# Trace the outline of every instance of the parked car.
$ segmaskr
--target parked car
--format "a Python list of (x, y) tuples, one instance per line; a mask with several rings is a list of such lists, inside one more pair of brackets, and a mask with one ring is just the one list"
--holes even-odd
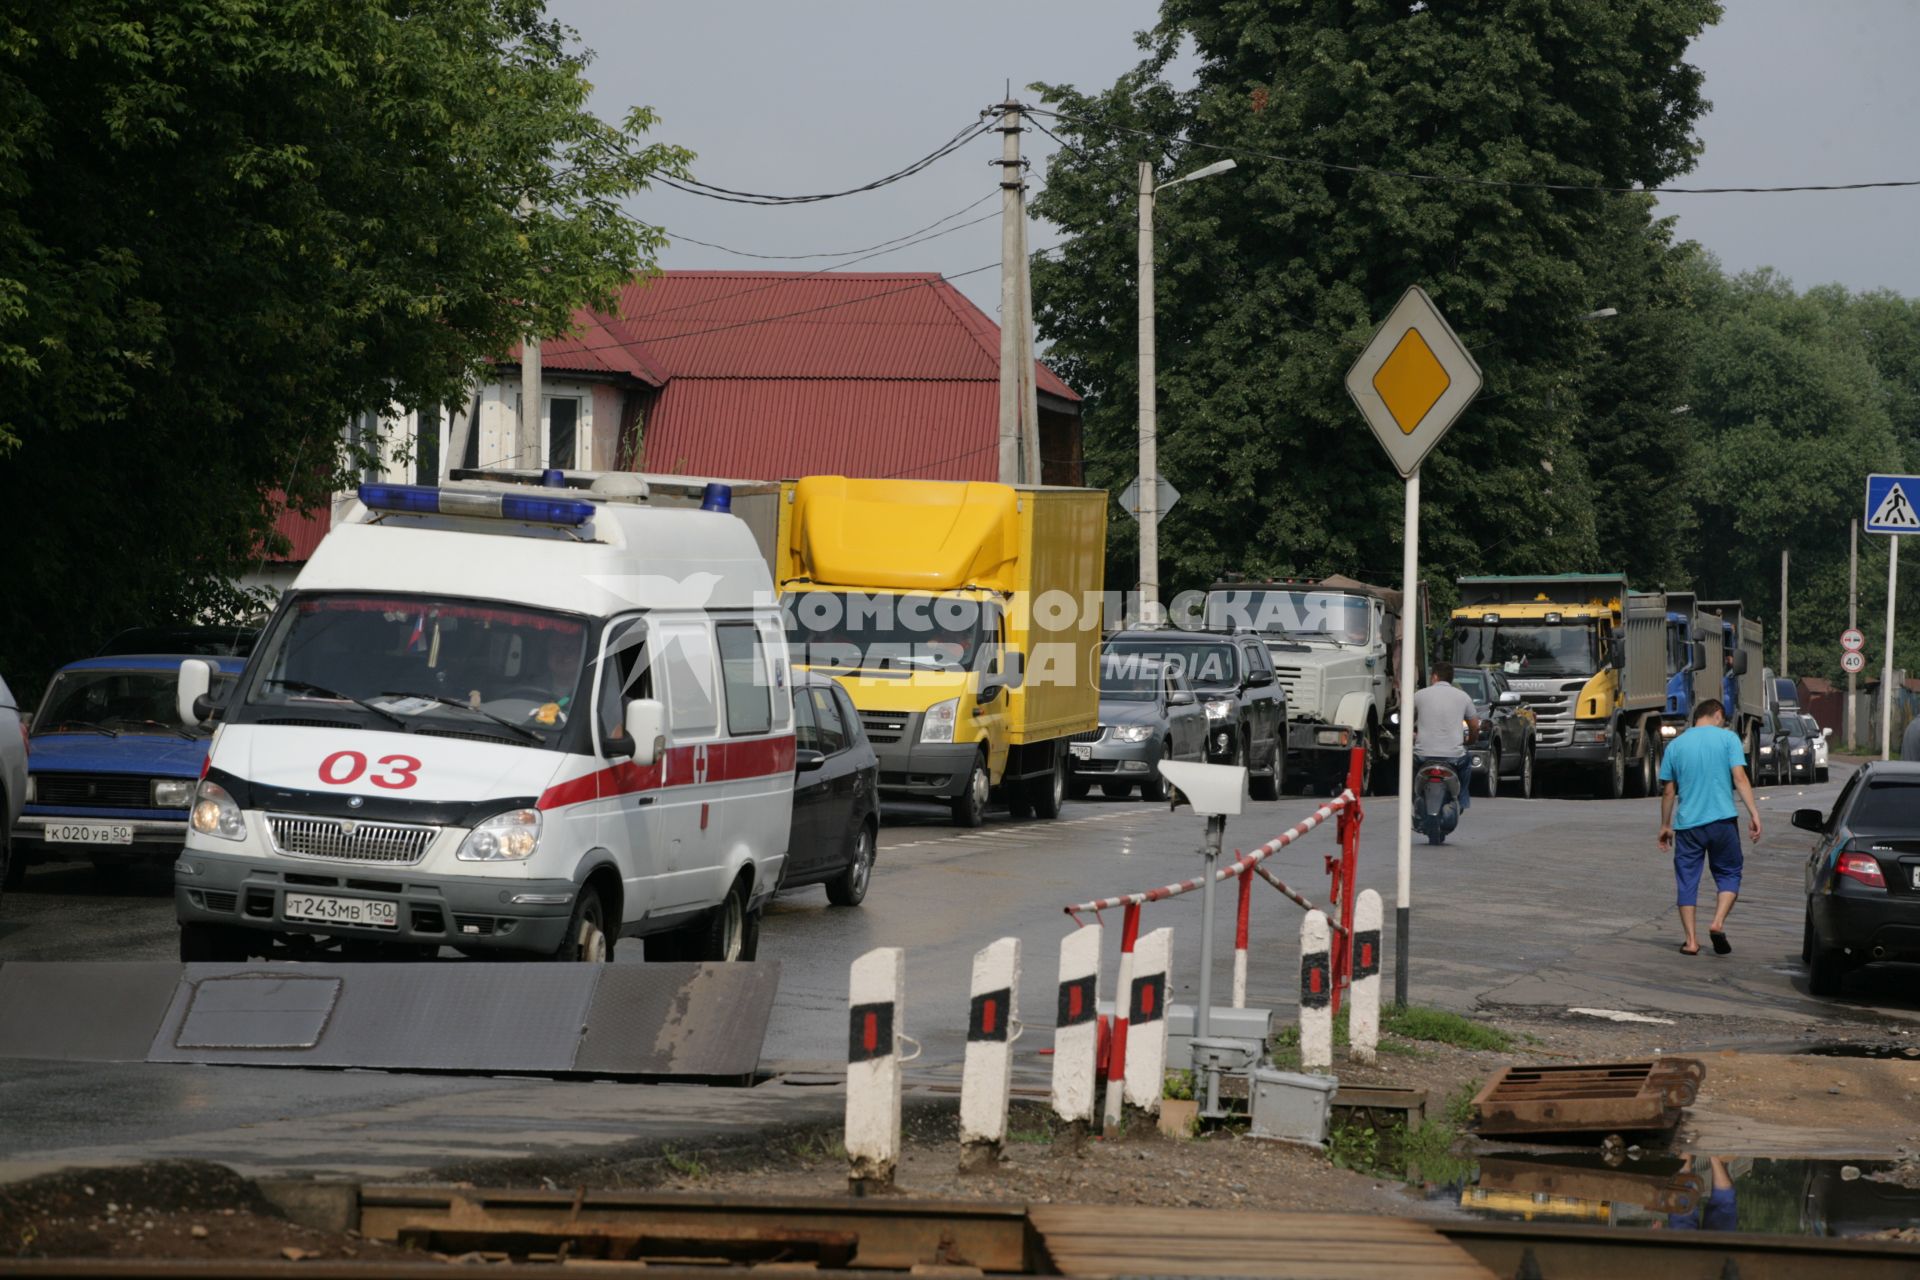
[(1810, 967), (1810, 990), (1817, 995), (1837, 995), (1846, 971), (1877, 961), (1920, 961), (1920, 763), (1869, 761), (1849, 778), (1829, 815), (1811, 807), (1795, 810), (1792, 823), (1818, 836), (1805, 868), (1806, 907), (1802, 955)]
[(1167, 784), (1156, 768), (1162, 759), (1198, 762), (1206, 760), (1208, 719), (1185, 675), (1151, 658), (1124, 652), (1103, 654), (1100, 678), (1099, 728), (1070, 743), (1068, 794), (1075, 799), (1084, 798), (1095, 784), (1110, 798), (1126, 798), (1137, 786), (1143, 798), (1154, 802), (1168, 798)]
[(1165, 628), (1136, 628), (1115, 633), (1108, 638), (1105, 653), (1155, 658), (1186, 679), (1199, 698), (1208, 721), (1207, 760), (1247, 766), (1251, 791), (1256, 799), (1277, 799), (1285, 776), (1287, 706), (1285, 689), (1276, 684), (1273, 664), (1264, 644), (1256, 634), (1221, 634)]
[(1818, 737), (1809, 718), (1795, 711), (1785, 710), (1778, 715), (1783, 740), (1779, 757), (1784, 764), (1788, 782), (1813, 782), (1815, 773), (1813, 740)]
[(97, 656), (121, 656), (171, 654), (186, 656), (230, 656), (244, 658), (249, 655), (259, 635), (259, 628), (251, 626), (221, 626), (165, 625), (161, 626), (131, 628), (116, 634), (100, 650)]
[(1497, 796), (1504, 782), (1511, 780), (1520, 799), (1532, 798), (1536, 749), (1536, 714), (1511, 687), (1505, 673), (1498, 668), (1457, 667), (1451, 683), (1473, 697), (1480, 725), (1479, 736), (1467, 744), (1473, 760), (1472, 784), (1477, 795)]
[(794, 679), (795, 779), (792, 828), (781, 889), (823, 884), (830, 902), (838, 906), (859, 906), (868, 891), (876, 854), (879, 820), (877, 755), (866, 736), (851, 699), (838, 682), (823, 674), (797, 671)]
[[(88, 658), (62, 667), (51, 680), (31, 724), (26, 806), (12, 827), (14, 848), (8, 871), (17, 881), (29, 863), (86, 857), (102, 872), (173, 861), (183, 847), (193, 795), (206, 760), (210, 730), (181, 725), (175, 711), (180, 655)], [(242, 658), (218, 657), (212, 691), (217, 695), (233, 682), (244, 665)]]
[(0, 889), (17, 883), (25, 867), (16, 870), (18, 860), (12, 848), (12, 831), (25, 803), (28, 773), (28, 751), (27, 734), (16, 699), (4, 680), (0, 678)]
[(1787, 779), (1786, 734), (1774, 709), (1768, 709), (1760, 716), (1756, 734), (1756, 757), (1751, 780), (1754, 785), (1777, 784)]

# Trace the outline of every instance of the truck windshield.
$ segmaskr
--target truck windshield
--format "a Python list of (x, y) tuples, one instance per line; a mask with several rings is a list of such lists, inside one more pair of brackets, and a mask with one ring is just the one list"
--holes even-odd
[(1224, 643), (1184, 642), (1159, 642), (1115, 646), (1108, 651), (1107, 663), (1130, 659), (1151, 661), (1163, 665), (1176, 675), (1184, 675), (1195, 690), (1207, 691), (1237, 691), (1240, 680), (1233, 645)]
[[(205, 731), (192, 732), (179, 725), (174, 703), (178, 671), (136, 671), (91, 669), (63, 671), (54, 678), (31, 725), (33, 737), (57, 733), (152, 734), (175, 736), (201, 736)], [(215, 674), (212, 689), (215, 699), (235, 682), (233, 675)]]
[(1338, 592), (1317, 591), (1228, 589), (1210, 591), (1207, 598), (1207, 626), (1213, 630), (1242, 629), (1306, 640), (1329, 640), (1350, 644), (1366, 644), (1370, 638), (1369, 602), (1366, 598)]
[(509, 604), (412, 595), (332, 593), (296, 597), (275, 619), (250, 668), (245, 700), (234, 719), (257, 721), (293, 717), (345, 718), (374, 727), (412, 731), (431, 723), (442, 732), (457, 720), (460, 732), (537, 745), (556, 745), (559, 728), (581, 701), (589, 625), (579, 617)]
[(1667, 674), (1671, 675), (1691, 669), (1691, 652), (1686, 623), (1670, 620), (1667, 628), (1668, 644)]
[(1592, 627), (1575, 624), (1475, 624), (1458, 626), (1454, 633), (1454, 660), (1457, 665), (1500, 666), (1517, 661), (1519, 674), (1523, 676), (1590, 676), (1599, 669), (1596, 634)]
[(787, 594), (781, 600), (793, 662), (817, 667), (880, 669), (897, 668), (952, 671), (971, 670), (989, 652), (998, 635), (998, 609), (992, 602), (972, 598), (914, 593), (881, 593), (808, 590)]

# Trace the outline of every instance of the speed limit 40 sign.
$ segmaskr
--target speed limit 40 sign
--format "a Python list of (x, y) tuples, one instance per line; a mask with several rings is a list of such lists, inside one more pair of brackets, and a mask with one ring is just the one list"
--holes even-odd
[(1865, 662), (1863, 653), (1858, 650), (1848, 650), (1842, 654), (1841, 664), (1844, 671), (1849, 674), (1857, 674), (1864, 670)]

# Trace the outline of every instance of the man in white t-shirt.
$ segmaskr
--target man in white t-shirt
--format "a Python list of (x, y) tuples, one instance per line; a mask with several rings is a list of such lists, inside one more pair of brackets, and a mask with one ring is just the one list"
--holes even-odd
[(1436, 759), (1450, 764), (1459, 776), (1461, 810), (1470, 807), (1472, 756), (1464, 750), (1465, 743), (1478, 733), (1479, 723), (1473, 698), (1450, 682), (1454, 670), (1449, 662), (1437, 662), (1432, 668), (1430, 685), (1416, 692), (1412, 700), (1413, 726), (1413, 749), (1416, 760)]

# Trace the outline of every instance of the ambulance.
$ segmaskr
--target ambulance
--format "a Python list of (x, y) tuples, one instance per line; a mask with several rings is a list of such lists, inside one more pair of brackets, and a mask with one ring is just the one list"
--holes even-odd
[(762, 911), (780, 881), (789, 838), (795, 757), (787, 644), (764, 555), (721, 484), (709, 485), (699, 508), (653, 504), (643, 478), (615, 474), (594, 479), (552, 471), (540, 483), (364, 484), (281, 601), (240, 677), (215, 704), (207, 695), (215, 672), (203, 659), (182, 662), (177, 693), (182, 722), (215, 726), (174, 878), (182, 960), (434, 956), (443, 947), (506, 959), (611, 960), (619, 940), (641, 938), (647, 960), (752, 960)]

